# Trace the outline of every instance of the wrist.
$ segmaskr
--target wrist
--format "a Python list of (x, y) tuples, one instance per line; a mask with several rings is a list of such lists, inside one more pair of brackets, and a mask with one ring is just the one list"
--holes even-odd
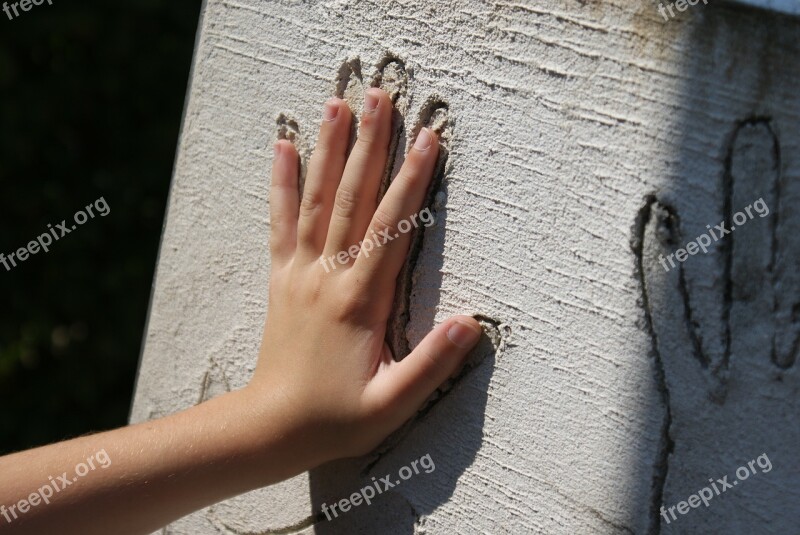
[(318, 441), (314, 439), (313, 426), (307, 425), (304, 414), (298, 414), (297, 405), (279, 388), (267, 388), (264, 384), (252, 383), (246, 387), (223, 396), (230, 408), (227, 412), (227, 418), (235, 421), (236, 455), (244, 461), (241, 467), (245, 480), (249, 480), (254, 488), (270, 485), (289, 478), (311, 469), (328, 460), (321, 458), (317, 451)]

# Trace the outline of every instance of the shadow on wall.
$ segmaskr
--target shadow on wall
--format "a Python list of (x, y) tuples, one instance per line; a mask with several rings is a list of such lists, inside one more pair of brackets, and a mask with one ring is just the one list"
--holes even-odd
[[(314, 532), (324, 534), (413, 534), (421, 518), (449, 499), (461, 474), (472, 464), (481, 445), (488, 388), (494, 368), (495, 357), (502, 349), (507, 328), (489, 318), (477, 316), (486, 334), (460, 375), (435, 394), (413, 420), (393, 435), (370, 457), (333, 462), (312, 471), (309, 476), (313, 511), (305, 526), (313, 525)], [(405, 358), (415, 340), (434, 327), (435, 312), (438, 306), (447, 212), (444, 200), (451, 185), (447, 180), (449, 150), (454, 124), (446, 102), (434, 96), (424, 100), (414, 124), (407, 132), (406, 121), (412, 99), (409, 90), (409, 73), (403, 60), (388, 53), (379, 63), (371, 84), (364, 82), (360, 61), (354, 57), (343, 64), (336, 82), (336, 95), (347, 100), (354, 111), (360, 110), (364, 89), (370, 85), (381, 87), (391, 95), (396, 108), (389, 164), (384, 180), (383, 193), (402, 165), (406, 148), (422, 126), (428, 126), (439, 133), (442, 148), (433, 183), (425, 204), (435, 216), (435, 224), (419, 228), (412, 242), (408, 260), (399, 277), (394, 308), (386, 338), (396, 358)], [(409, 502), (403, 495), (413, 495), (416, 503)]]
[(710, 6), (692, 22), (681, 91), (681, 114), (673, 131), (683, 134), (669, 174), (680, 178), (663, 186), (646, 199), (635, 224), (633, 241), (657, 383), (662, 399), (663, 430), (649, 492), (651, 505), (649, 533), (795, 533), (800, 522), (800, 462), (795, 452), (800, 439), (800, 381), (796, 363), (800, 330), (800, 212), (800, 94), (796, 91), (800, 75), (800, 19), (746, 8)]
[[(413, 427), (407, 433), (390, 438), (396, 445), (372, 457), (335, 462), (312, 471), (309, 476), (315, 524), (313, 532), (321, 534), (365, 534), (410, 535), (415, 533), (422, 516), (430, 513), (449, 500), (462, 473), (471, 466), (481, 446), (488, 389), (495, 362), (495, 349), (487, 338), (475, 354), (484, 357), (481, 364), (461, 376), (453, 388), (429, 405), (412, 423)], [(352, 500), (352, 505), (346, 505), (347, 512), (341, 512), (340, 500)], [(406, 499), (405, 495), (414, 495), (415, 504)], [(371, 504), (367, 504), (361, 497), (369, 497)]]

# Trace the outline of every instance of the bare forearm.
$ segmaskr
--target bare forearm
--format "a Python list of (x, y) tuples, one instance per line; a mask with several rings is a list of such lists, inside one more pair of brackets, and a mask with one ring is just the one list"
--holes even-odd
[[(265, 468), (264, 456), (283, 456), (277, 439), (285, 433), (265, 426), (267, 415), (259, 413), (261, 404), (241, 399), (249, 394), (240, 390), (166, 418), (113, 431), (85, 437), (0, 458), (0, 504), (6, 508), (0, 511), (0, 532), (17, 534), (62, 533), (90, 534), (95, 533), (135, 534), (148, 533), (194, 510), (248, 490), (279, 480), (305, 468), (298, 464), (294, 467), (271, 463), (272, 469)], [(242, 406), (251, 407), (251, 412), (242, 414)]]
[[(270, 197), (271, 263), (269, 308), (257, 367), (248, 387), (163, 419), (0, 458), (0, 532), (14, 534), (146, 534), (192, 511), (234, 495), (290, 477), (329, 460), (367, 454), (416, 413), (434, 390), (458, 370), (481, 335), (480, 324), (470, 316), (454, 316), (436, 327), (402, 360), (395, 361), (385, 335), (397, 280), (412, 242), (411, 228), (417, 226), (417, 218), (427, 226), (435, 221), (429, 209), (421, 210), (439, 155), (438, 135), (428, 127), (421, 128), (399, 171), (376, 208), (392, 133), (393, 104), (390, 95), (376, 87), (366, 90), (354, 159), (348, 156), (353, 115), (344, 99), (332, 98), (325, 105), (319, 138), (300, 200), (298, 153), (288, 139), (275, 143)], [(379, 235), (390, 236), (392, 241), (373, 242)], [(332, 271), (320, 260), (337, 261)]]

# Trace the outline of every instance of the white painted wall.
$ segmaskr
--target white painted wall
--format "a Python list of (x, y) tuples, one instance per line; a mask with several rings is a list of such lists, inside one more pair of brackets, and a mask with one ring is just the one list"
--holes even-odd
[[(438, 222), (426, 235), (415, 276), (407, 336), (412, 346), (435, 322), (454, 313), (479, 312), (509, 326), (500, 351), (473, 370), (433, 406), (392, 451), (376, 459), (339, 463), (198, 512), (164, 529), (168, 534), (355, 533), (792, 533), (800, 526), (799, 389), (797, 366), (779, 367), (772, 362), (772, 346), (784, 361), (796, 350), (800, 222), (793, 208), (800, 200), (799, 20), (763, 11), (700, 4), (666, 24), (650, 2), (569, 0), (513, 1), (302, 1), (208, 0), (202, 21), (131, 421), (165, 415), (246, 383), (254, 367), (266, 307), (269, 164), (280, 113), (295, 119), (299, 128), (298, 145), (309, 155), (322, 106), (345, 59), (359, 57), (367, 83), (387, 51), (400, 56), (409, 71), (407, 126), (411, 128), (430, 95), (445, 100), (454, 119), (448, 172), (437, 200)], [(728, 205), (737, 210), (763, 196), (773, 211), (735, 232), (732, 246), (688, 258), (684, 271), (663, 272), (656, 259), (669, 235), (663, 219), (670, 209), (679, 216), (680, 245), (721, 221)], [(333, 523), (316, 517), (322, 503), (334, 502), (428, 453), (437, 470), (411, 478), (371, 507), (359, 507)], [(660, 524), (652, 504), (672, 506), (764, 452), (774, 465), (673, 522)]]

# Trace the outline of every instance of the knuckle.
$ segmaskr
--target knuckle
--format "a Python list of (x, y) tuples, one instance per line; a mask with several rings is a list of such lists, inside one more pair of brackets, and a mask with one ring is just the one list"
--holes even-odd
[(432, 389), (439, 387), (443, 378), (449, 374), (445, 368), (445, 364), (440, 355), (437, 355), (427, 350), (421, 350), (420, 359), (424, 361), (424, 381), (426, 381)]
[(366, 162), (370, 161), (371, 158), (375, 158), (377, 153), (375, 148), (372, 144), (372, 142), (367, 140), (360, 136), (354, 145), (348, 161), (354, 161), (362, 165)]
[(375, 149), (374, 145), (378, 144), (382, 146), (388, 143), (388, 138), (389, 132), (388, 123), (384, 118), (374, 115), (369, 115), (363, 117), (360, 123), (356, 145), (360, 144), (364, 147), (374, 151)]
[(358, 195), (351, 189), (342, 185), (336, 193), (335, 202), (335, 208), (338, 213), (343, 216), (348, 217), (354, 213), (358, 203)]
[(317, 277), (311, 282), (309, 284), (306, 289), (306, 297), (307, 303), (311, 304), (315, 304), (319, 302), (322, 298), (324, 288), (323, 285), (323, 277)]
[(418, 186), (422, 183), (427, 181), (430, 176), (430, 172), (427, 172), (422, 162), (418, 161), (418, 158), (413, 158), (409, 157), (406, 161), (396, 179), (403, 188), (407, 190)]
[(283, 252), (286, 247), (285, 242), (280, 240), (273, 237), (269, 241), (269, 248), (270, 252), (273, 257), (278, 256)]
[(368, 307), (369, 303), (369, 299), (365, 297), (364, 293), (350, 290), (341, 293), (338, 298), (338, 302), (337, 307), (339, 319), (352, 319), (355, 317), (360, 317)]
[(329, 136), (322, 136), (318, 142), (311, 159), (310, 166), (316, 171), (321, 171), (334, 163), (338, 163), (346, 157), (343, 150), (337, 150), (336, 141)]
[(272, 248), (285, 233), (287, 229), (287, 226), (280, 215), (276, 213), (272, 213), (270, 216), (270, 232), (271, 234), (269, 243)]
[(270, 231), (273, 237), (278, 236), (282, 236), (288, 233), (296, 222), (293, 218), (291, 214), (277, 207), (270, 212)]
[(322, 195), (317, 191), (306, 191), (303, 196), (300, 205), (300, 214), (304, 216), (309, 216), (321, 208), (324, 201)]
[(372, 227), (376, 232), (387, 231), (390, 236), (392, 236), (397, 233), (397, 224), (396, 219), (387, 213), (386, 211), (379, 208), (373, 215), (373, 225)]
[(378, 135), (377, 128), (378, 124), (374, 115), (364, 115), (360, 122), (357, 140), (360, 143), (367, 144), (371, 144), (375, 142)]
[[(287, 267), (287, 272), (281, 281), (281, 295), (301, 304), (305, 307), (312, 307), (318, 304), (323, 298), (325, 287), (325, 277), (309, 277), (306, 269), (291, 265)], [(269, 289), (272, 290), (272, 284)]]
[(421, 350), (421, 354), (420, 357), (424, 360), (426, 364), (426, 368), (431, 372), (430, 375), (433, 375), (443, 367), (443, 364), (439, 356), (428, 350)]

